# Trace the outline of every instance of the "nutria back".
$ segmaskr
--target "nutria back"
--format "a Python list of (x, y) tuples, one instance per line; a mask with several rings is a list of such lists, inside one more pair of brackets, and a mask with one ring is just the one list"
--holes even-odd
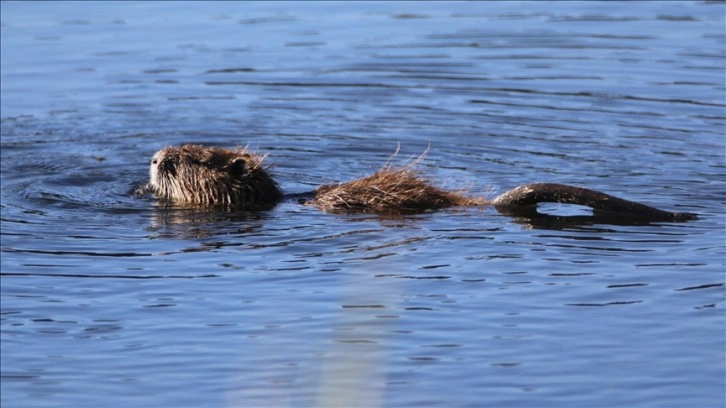
[(321, 186), (315, 192), (315, 198), (311, 203), (328, 212), (366, 212), (382, 214), (408, 214), (436, 210), (459, 205), (484, 205), (489, 203), (483, 199), (468, 197), (453, 191), (449, 191), (433, 186), (415, 170), (413, 164), (400, 168), (384, 168), (369, 176), (341, 184)]
[(251, 153), (245, 148), (228, 149), (195, 145), (185, 145), (176, 147), (167, 147), (157, 152), (151, 160), (149, 188), (159, 197), (173, 202), (203, 205), (227, 206), (244, 209), (263, 209), (272, 207), (282, 199), (282, 193), (278, 185), (268, 173), (263, 164), (265, 156)]

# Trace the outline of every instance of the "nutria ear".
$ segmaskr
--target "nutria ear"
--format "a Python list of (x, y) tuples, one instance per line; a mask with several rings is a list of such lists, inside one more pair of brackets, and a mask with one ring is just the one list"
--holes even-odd
[(235, 175), (240, 175), (244, 174), (247, 170), (247, 163), (246, 159), (242, 158), (236, 158), (231, 162), (227, 168), (230, 174)]

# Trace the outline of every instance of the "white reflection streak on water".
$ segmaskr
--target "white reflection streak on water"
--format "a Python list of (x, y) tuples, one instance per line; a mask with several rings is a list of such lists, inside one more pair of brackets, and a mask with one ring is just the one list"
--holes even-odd
[[(386, 382), (385, 373), (387, 350), (392, 329), (398, 317), (389, 315), (391, 310), (396, 310), (397, 299), (401, 298), (401, 292), (396, 283), (397, 279), (370, 279), (370, 276), (360, 273), (353, 275), (346, 288), (348, 292), (343, 304), (350, 307), (343, 307), (334, 329), (335, 336), (332, 349), (325, 354), (317, 406), (324, 407), (345, 407), (358, 406), (377, 407), (382, 406), (382, 397)], [(379, 315), (387, 312), (387, 317), (383, 318)], [(381, 281), (386, 281), (386, 285), (380, 285)]]

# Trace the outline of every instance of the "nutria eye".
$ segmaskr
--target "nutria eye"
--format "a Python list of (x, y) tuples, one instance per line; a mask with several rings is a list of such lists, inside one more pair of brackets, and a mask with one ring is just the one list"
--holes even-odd
[(167, 172), (172, 175), (176, 175), (176, 166), (172, 161), (168, 160), (160, 160), (158, 166), (158, 171), (163, 172), (161, 173)]
[(242, 159), (236, 159), (229, 167), (229, 172), (234, 175), (243, 175), (247, 169), (247, 164), (246, 160)]

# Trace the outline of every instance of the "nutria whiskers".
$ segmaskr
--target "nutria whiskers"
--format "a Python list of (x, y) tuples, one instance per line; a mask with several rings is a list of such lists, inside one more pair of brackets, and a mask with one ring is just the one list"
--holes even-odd
[[(499, 209), (530, 207), (542, 202), (554, 202), (584, 205), (597, 210), (649, 221), (684, 221), (698, 218), (695, 214), (664, 211), (585, 188), (547, 183), (522, 185), (491, 200), (467, 196), (461, 193), (435, 187), (417, 173), (412, 164), (399, 168), (385, 167), (372, 175), (341, 184), (320, 186), (309, 194), (312, 199), (305, 202), (328, 212), (362, 212), (382, 214), (401, 214), (416, 213), (456, 206), (479, 206), (492, 205)], [(266, 156), (248, 152), (247, 149), (228, 149), (195, 145), (184, 145), (179, 147), (167, 147), (154, 154), (151, 163), (149, 189), (159, 197), (174, 202), (208, 206), (225, 206), (243, 210), (257, 210), (271, 208), (285, 198), (278, 185), (267, 171), (263, 162)]]

